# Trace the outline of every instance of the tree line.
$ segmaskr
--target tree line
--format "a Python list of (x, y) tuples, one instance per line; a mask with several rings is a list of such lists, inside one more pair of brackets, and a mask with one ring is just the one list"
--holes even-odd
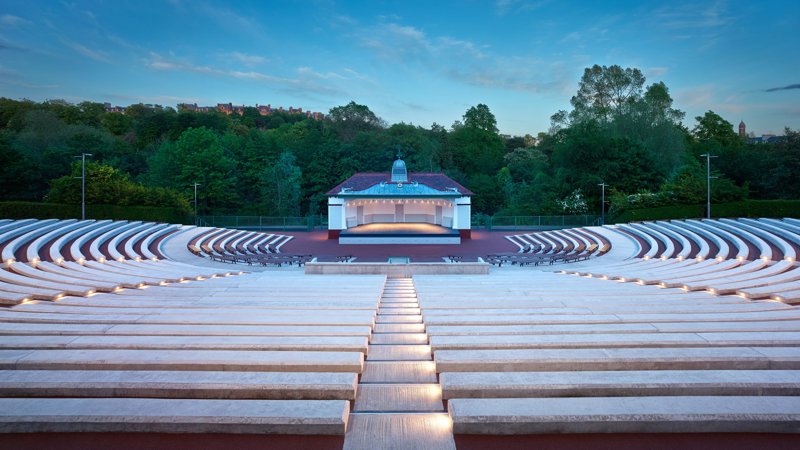
[(429, 128), (405, 123), (388, 124), (365, 106), (354, 102), (332, 108), (323, 121), (281, 111), (262, 117), (255, 108), (246, 108), (243, 114), (177, 111), (171, 107), (130, 106), (125, 113), (107, 112), (102, 104), (87, 102), (72, 104), (59, 100), (40, 102), (0, 98), (0, 199), (75, 203), (80, 201), (80, 163), (74, 156), (91, 152), (87, 167), (87, 202), (101, 204), (170, 206), (190, 213), (195, 183), (198, 183), (198, 213), (281, 216), (325, 214), (325, 192), (356, 172), (388, 171), (399, 147), (410, 171), (443, 172), (474, 191), (473, 211), (484, 214), (519, 215), (599, 213), (601, 183), (606, 184), (611, 214), (634, 208), (703, 203), (706, 191), (705, 153), (719, 156), (712, 160), (712, 199), (716, 202), (746, 199), (799, 199), (800, 184), (793, 182), (800, 168), (800, 133), (786, 128), (784, 139), (774, 144), (750, 144), (735, 133), (732, 124), (711, 110), (696, 118), (690, 128), (684, 124), (685, 114), (675, 108), (667, 86), (660, 81), (649, 85), (639, 69), (596, 65), (585, 70), (571, 103), (572, 109), (553, 113), (549, 129), (534, 136), (501, 136), (490, 108), (482, 103), (468, 109), (460, 120), (447, 127), (434, 123)]

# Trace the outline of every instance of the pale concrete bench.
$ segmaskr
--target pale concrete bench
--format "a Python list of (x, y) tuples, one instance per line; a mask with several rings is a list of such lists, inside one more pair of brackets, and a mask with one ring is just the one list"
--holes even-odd
[(800, 289), (788, 291), (778, 293), (771, 296), (771, 299), (777, 301), (792, 305), (800, 304)]
[(344, 435), (349, 412), (349, 402), (342, 400), (209, 400), (177, 399), (87, 398), (44, 399), (40, 398), (1, 398), (0, 403), (0, 433), (85, 432), (192, 433), (263, 434), (324, 435)]
[(449, 325), (489, 325), (556, 324), (626, 323), (645, 322), (651, 323), (664, 322), (716, 322), (735, 321), (800, 319), (800, 310), (792, 309), (768, 310), (767, 311), (708, 314), (686, 314), (674, 313), (650, 314), (646, 313), (634, 314), (594, 314), (582, 315), (576, 314), (568, 315), (546, 314), (488, 315), (479, 315), (425, 316), (425, 322), (426, 326)]
[(800, 433), (800, 403), (793, 397), (758, 396), (754, 397), (742, 396), (657, 396), (651, 397), (524, 398), (492, 399), (453, 399), (448, 402), (454, 434), (490, 434), (607, 433), (667, 433), (679, 431), (683, 433), (755, 432), (768, 433)]
[(5, 336), (0, 342), (0, 349), (92, 349), (121, 350), (148, 349), (177, 350), (238, 350), (261, 351), (269, 350), (284, 351), (330, 351), (367, 353), (368, 343), (368, 336), (160, 336), (122, 336), (116, 335), (96, 336), (21, 335), (23, 336)]
[[(100, 273), (76, 264), (69, 269), (51, 262), (40, 262), (35, 265), (38, 270), (51, 274), (56, 275), (61, 279), (71, 279), (86, 284), (111, 285), (123, 288), (138, 288), (148, 284), (148, 280), (122, 275), (116, 276), (109, 274)], [(150, 280), (149, 284), (158, 284), (162, 281)], [(112, 292), (117, 289), (111, 289)]]
[(220, 325), (210, 324), (206, 325), (188, 324), (177, 325), (173, 324), (107, 324), (85, 323), (22, 323), (0, 322), (0, 335), (104, 335), (145, 336), (369, 336), (372, 327), (366, 326), (348, 326), (258, 325)]
[[(29, 277), (6, 270), (0, 270), (0, 281), (8, 284), (22, 286), (28, 288), (38, 289), (42, 288), (52, 291), (62, 292), (66, 294), (80, 296), (87, 296), (96, 292), (95, 287), (73, 283), (68, 284), (64, 283), (58, 283)], [(12, 265), (17, 265), (25, 263), (14, 262)]]
[(119, 397), (217, 399), (252, 399), (295, 400), (302, 399), (325, 400), (354, 400), (359, 376), (355, 373), (319, 372), (315, 373), (293, 372), (248, 372), (194, 371), (189, 377), (185, 372), (175, 371), (64, 370), (0, 370), (0, 397)]
[(363, 367), (364, 355), (359, 352), (262, 351), (204, 350), (183, 351), (179, 350), (0, 350), (0, 369), (9, 370), (50, 370), (54, 369), (75, 370), (172, 370), (195, 371), (247, 371), (270, 372), (338, 372), (361, 373)]
[(16, 305), (25, 302), (30, 301), (33, 297), (29, 294), (15, 292), (12, 292), (0, 290), (0, 305)]
[(695, 348), (615, 348), (593, 349), (546, 349), (502, 350), (441, 350), (433, 352), (438, 372), (518, 371), (653, 370), (723, 370), (800, 369), (800, 348), (792, 347), (699, 347)]
[(557, 334), (525, 335), (485, 335), (429, 336), (431, 350), (510, 349), (580, 348), (658, 348), (705, 347), (709, 345), (738, 347), (755, 345), (764, 346), (800, 346), (800, 334), (795, 332), (775, 333), (687, 333), (680, 333), (583, 334), (561, 335)]
[(11, 293), (23, 294), (28, 295), (33, 299), (50, 300), (54, 300), (62, 297), (67, 294), (63, 290), (42, 288), (38, 287), (14, 284), (3, 281), (0, 281), (0, 290)]
[[(164, 300), (162, 303), (152, 302), (148, 305), (136, 306), (116, 306), (112, 304), (99, 305), (94, 303), (94, 296), (83, 303), (68, 303), (34, 302), (16, 307), (12, 311), (18, 311), (79, 314), (142, 314), (165, 315), (181, 314), (192, 315), (236, 316), (245, 314), (254, 316), (271, 315), (316, 315), (372, 317), (375, 313), (374, 308), (326, 308), (321, 306), (311, 305), (300, 306), (290, 305), (279, 307), (261, 307), (252, 303), (248, 305), (225, 305), (225, 308), (209, 306), (201, 307), (191, 305), (175, 306), (168, 300)], [(784, 305), (777, 305), (771, 309), (791, 308)]]
[(514, 398), (585, 397), (658, 396), (721, 395), (755, 396), (796, 396), (800, 394), (800, 371), (790, 370), (656, 370), (652, 371), (511, 372), (447, 372), (440, 375), (443, 399), (466, 398)]
[(339, 316), (320, 314), (294, 314), (280, 315), (264, 314), (258, 315), (242, 313), (238, 315), (190, 314), (124, 314), (120, 312), (111, 311), (105, 314), (30, 313), (22, 311), (4, 310), (0, 309), (0, 318), (4, 321), (50, 323), (113, 323), (190, 324), (267, 325), (360, 325), (371, 326), (374, 322), (373, 316), (369, 314)]
[(664, 332), (669, 333), (732, 332), (795, 332), (800, 331), (800, 320), (779, 321), (749, 321), (727, 322), (695, 322), (627, 323), (589, 324), (531, 325), (505, 325), (501, 327), (490, 325), (456, 326), (430, 326), (425, 329), (429, 337), (438, 336), (473, 335), (543, 335), (551, 334), (559, 335), (582, 334), (641, 333)]

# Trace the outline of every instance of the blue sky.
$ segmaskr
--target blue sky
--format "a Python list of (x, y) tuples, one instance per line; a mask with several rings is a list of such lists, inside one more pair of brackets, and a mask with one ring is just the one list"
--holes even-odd
[(687, 112), (686, 125), (694, 127), (694, 117), (710, 109), (737, 125), (743, 119), (754, 133), (781, 133), (785, 126), (800, 129), (800, 2), (792, 1), (526, 1), (522, 0), (472, 1), (254, 1), (216, 2), (204, 0), (23, 1), (5, 0), (0, 5), (0, 97), (110, 102), (118, 106), (141, 102), (169, 105), (185, 102), (212, 105), (222, 101), (248, 105), (267, 104), (323, 112), (352, 100), (365, 105), (392, 124), (401, 121), (429, 127), (434, 121), (448, 127), (472, 105), (486, 103), (497, 117), (500, 132), (519, 135), (547, 130), (552, 113), (567, 108), (584, 68), (596, 64), (640, 68), (650, 82), (665, 81), (678, 108)]

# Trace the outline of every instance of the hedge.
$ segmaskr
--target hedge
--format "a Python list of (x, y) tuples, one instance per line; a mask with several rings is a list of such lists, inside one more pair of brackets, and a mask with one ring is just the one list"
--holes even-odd
[[(713, 218), (726, 217), (732, 218), (747, 217), (755, 217), (776, 218), (791, 217), (796, 218), (800, 217), (800, 200), (747, 200), (734, 202), (717, 204), (712, 204), (711, 209)], [(705, 217), (705, 204), (699, 205), (680, 205), (632, 210), (628, 210), (613, 219), (614, 223), (623, 223), (639, 221), (697, 218)]]
[[(173, 208), (148, 206), (93, 205), (86, 205), (86, 215), (88, 219), (136, 220), (169, 223), (179, 223), (188, 224), (193, 223), (193, 217)], [(13, 219), (48, 219), (52, 218), (61, 219), (79, 219), (81, 215), (81, 205), (30, 202), (18, 201), (8, 201), (0, 203), (0, 218)]]

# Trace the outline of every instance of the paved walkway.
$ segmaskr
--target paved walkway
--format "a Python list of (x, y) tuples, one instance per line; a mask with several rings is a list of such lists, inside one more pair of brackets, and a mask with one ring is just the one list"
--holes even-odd
[(393, 245), (389, 244), (373, 245), (340, 245), (337, 240), (327, 239), (327, 231), (318, 231), (302, 233), (284, 233), (295, 237), (281, 249), (282, 253), (305, 253), (312, 254), (321, 262), (336, 262), (336, 256), (347, 255), (352, 255), (356, 257), (358, 262), (384, 262), (391, 256), (400, 256), (411, 257), (411, 262), (441, 262), (449, 255), (463, 256), (467, 261), (476, 261), (478, 257), (495, 252), (515, 252), (520, 249), (508, 241), (505, 237), (509, 232), (490, 232), (473, 230), (471, 239), (462, 239), (461, 245)]

